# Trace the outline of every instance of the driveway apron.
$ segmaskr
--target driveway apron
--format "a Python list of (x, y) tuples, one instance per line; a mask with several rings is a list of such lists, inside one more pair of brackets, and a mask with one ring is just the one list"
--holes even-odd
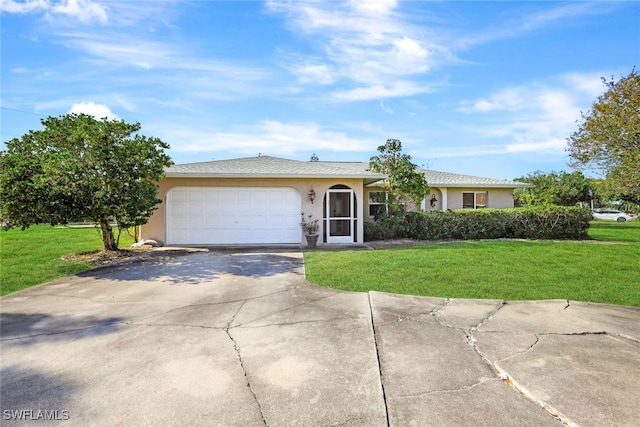
[(38, 415), (58, 417), (57, 424), (80, 425), (226, 425), (385, 425), (386, 420), (367, 294), (343, 293), (306, 284), (301, 252), (263, 253), (198, 252), (187, 254), (157, 253), (142, 262), (125, 263), (80, 274), (2, 298), (2, 405), (3, 425), (24, 425), (25, 418), (40, 426)]
[(636, 407), (640, 397), (640, 309), (563, 301), (510, 302), (487, 300), (460, 300), (395, 295), (376, 292), (348, 293), (315, 286), (305, 281), (302, 253), (291, 251), (197, 251), (152, 251), (140, 259), (94, 270), (9, 295), (0, 299), (1, 411), (2, 425), (97, 425), (346, 426), (575, 425), (637, 425)]

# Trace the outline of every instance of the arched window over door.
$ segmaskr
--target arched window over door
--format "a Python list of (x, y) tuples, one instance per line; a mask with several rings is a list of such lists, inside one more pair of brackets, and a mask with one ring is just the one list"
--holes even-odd
[(326, 243), (353, 243), (357, 237), (356, 233), (357, 227), (357, 216), (356, 201), (354, 191), (346, 185), (336, 185), (327, 190), (324, 202), (325, 238)]

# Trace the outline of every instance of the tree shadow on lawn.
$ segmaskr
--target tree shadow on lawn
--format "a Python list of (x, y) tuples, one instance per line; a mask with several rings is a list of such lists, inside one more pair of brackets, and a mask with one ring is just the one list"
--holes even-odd
[(290, 274), (303, 277), (303, 259), (276, 253), (252, 253), (232, 251), (215, 250), (211, 251), (188, 252), (180, 251), (151, 251), (141, 256), (129, 259), (119, 263), (79, 273), (78, 276), (91, 278), (122, 281), (162, 280), (174, 284), (189, 284), (196, 285), (219, 278), (224, 275), (248, 278), (257, 278), (273, 276), (280, 274)]

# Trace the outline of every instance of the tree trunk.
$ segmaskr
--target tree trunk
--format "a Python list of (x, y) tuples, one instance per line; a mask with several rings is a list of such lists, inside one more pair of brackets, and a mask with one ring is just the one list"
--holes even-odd
[(112, 227), (110, 226), (108, 218), (104, 218), (100, 220), (101, 234), (102, 239), (105, 250), (112, 251), (117, 251), (118, 249), (113, 233)]

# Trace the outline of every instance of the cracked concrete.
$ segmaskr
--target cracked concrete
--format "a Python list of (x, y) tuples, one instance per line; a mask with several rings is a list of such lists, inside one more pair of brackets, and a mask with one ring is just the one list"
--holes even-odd
[[(300, 252), (259, 252), (197, 251), (127, 262), (60, 280), (0, 298), (1, 410), (68, 410), (70, 419), (55, 422), (64, 425), (152, 425), (297, 426), (550, 425), (637, 425), (636, 404), (640, 397), (640, 309), (560, 300), (522, 302), (434, 298), (380, 293), (346, 293), (311, 285), (304, 280), (304, 268)], [(3, 418), (3, 425), (25, 425), (21, 422)]]

